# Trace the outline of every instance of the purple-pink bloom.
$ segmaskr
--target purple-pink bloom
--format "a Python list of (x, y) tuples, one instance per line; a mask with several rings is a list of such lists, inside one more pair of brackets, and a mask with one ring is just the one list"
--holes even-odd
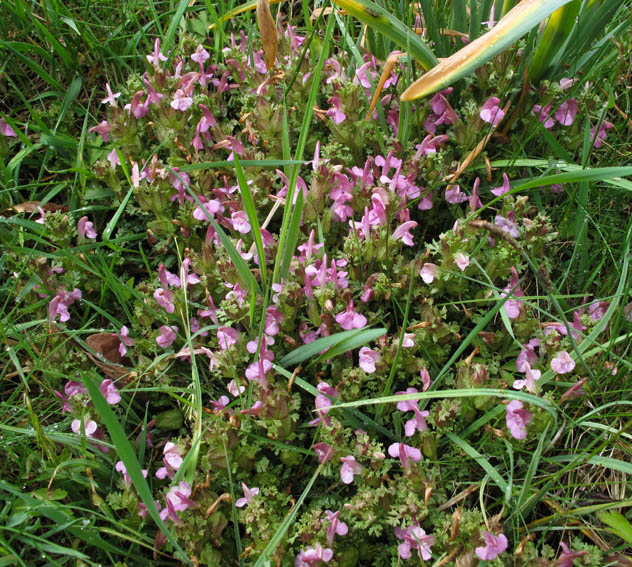
[(496, 536), (488, 531), (484, 530), (483, 535), (485, 542), (485, 546), (477, 547), (475, 550), (476, 555), (483, 560), (493, 560), (507, 549), (508, 545), (508, 541), (505, 535), (501, 533), (497, 536)]
[(301, 549), (295, 560), (295, 567), (316, 567), (323, 562), (327, 563), (333, 558), (333, 551), (328, 548), (323, 548), (321, 544), (318, 541), (314, 547), (309, 547), (304, 550)]
[(224, 326), (217, 329), (217, 336), (220, 348), (224, 351), (228, 349), (231, 346), (237, 343), (240, 337), (240, 333), (236, 330), (231, 327)]
[(522, 402), (513, 399), (506, 407), (506, 424), (512, 436), (517, 439), (524, 439), (527, 434), (527, 430), (526, 425), (532, 420), (532, 415), (530, 411), (523, 408)]
[[(130, 486), (132, 483), (131, 479), (123, 462), (124, 461), (118, 461), (115, 466), (115, 470), (123, 475), (124, 481), (127, 486)], [(142, 468), (141, 472), (144, 478), (148, 477), (147, 476), (147, 470)]]
[[(93, 420), (89, 420), (87, 416), (83, 420), (83, 424), (85, 435), (90, 438), (95, 436), (95, 434), (97, 431), (98, 427), (97, 423)], [(72, 431), (76, 434), (81, 434), (82, 422), (78, 419), (72, 420), (71, 427)]]
[(0, 118), (0, 134), (4, 135), (6, 137), (17, 137), (16, 133), (13, 129), (5, 120)]
[(497, 196), (501, 196), (511, 191), (511, 188), (507, 174), (503, 172), (503, 183), (501, 186), (491, 189), (491, 193)]
[(530, 363), (526, 362), (524, 363), (526, 375), (524, 380), (515, 380), (513, 384), (513, 388), (520, 390), (526, 386), (527, 391), (534, 394), (536, 393), (536, 381), (541, 377), (541, 373), (539, 370), (531, 369)]
[(551, 369), (557, 374), (565, 374), (571, 372), (575, 367), (575, 362), (566, 350), (561, 351), (551, 360), (550, 365)]
[(379, 353), (366, 347), (362, 347), (359, 352), (359, 365), (362, 370), (364, 370), (368, 375), (376, 371), (376, 365), (380, 360), (381, 358)]
[(354, 476), (362, 473), (364, 467), (361, 464), (357, 462), (354, 456), (348, 456), (344, 457), (339, 458), (343, 463), (340, 470), (340, 475), (341, 479), (344, 484), (349, 484), (353, 483)]
[(336, 321), (343, 329), (348, 330), (364, 327), (367, 323), (366, 317), (354, 311), (354, 304), (352, 300), (350, 300), (346, 310), (340, 313), (335, 316)]
[(534, 105), (532, 110), (537, 116), (539, 121), (543, 124), (546, 129), (549, 129), (553, 127), (556, 121), (550, 116), (551, 112), (551, 106), (550, 104), (543, 107), (538, 104)]
[(389, 455), (394, 458), (399, 458), (401, 463), (404, 468), (407, 468), (409, 459), (414, 462), (420, 461), (422, 457), (420, 450), (414, 447), (401, 443), (394, 443), (389, 446), (388, 451)]
[[(96, 132), (102, 136), (103, 142), (107, 143), (109, 139), (108, 136), (111, 128), (107, 121), (103, 120), (97, 125), (89, 129), (88, 132), (91, 133)], [(1, 125), (1, 120), (0, 123)]]
[(77, 226), (78, 235), (81, 238), (97, 239), (97, 234), (91, 221), (89, 221), (87, 216), (84, 216), (79, 219)]
[(170, 105), (174, 110), (183, 111), (188, 109), (193, 103), (193, 98), (186, 95), (182, 89), (177, 89), (171, 102)]
[(435, 537), (431, 535), (426, 535), (425, 530), (415, 524), (402, 529), (396, 527), (394, 531), (397, 538), (404, 541), (398, 547), (398, 551), (400, 558), (405, 560), (411, 558), (411, 550), (417, 550), (418, 554), (425, 562), (432, 558), (431, 546), (435, 544)]
[(244, 497), (240, 498), (235, 502), (235, 506), (239, 508), (246, 506), (255, 495), (259, 494), (259, 487), (248, 488), (246, 484), (242, 482), (241, 485), (244, 493)]
[(578, 103), (576, 99), (572, 98), (563, 102), (558, 108), (555, 113), (555, 118), (561, 125), (568, 126), (572, 125), (574, 121), (576, 115), (578, 111)]
[(179, 469), (183, 461), (182, 456), (182, 449), (177, 445), (172, 442), (167, 442), (163, 449), (163, 462), (165, 466), (158, 469), (155, 476), (160, 479), (166, 478), (167, 476), (172, 479), (175, 475), (175, 471)]
[(130, 347), (134, 345), (135, 341), (129, 337), (129, 329), (125, 325), (121, 327), (119, 337), (121, 342), (120, 342), (118, 350), (121, 357), (125, 356), (127, 353), (126, 347)]
[(594, 148), (600, 148), (607, 135), (607, 130), (611, 129), (615, 126), (605, 119), (601, 124), (597, 133), (596, 126), (591, 127), (590, 134), (591, 132), (591, 139), (595, 139)]
[(586, 550), (578, 551), (571, 551), (569, 548), (564, 542), (560, 542), (563, 552), (559, 557), (557, 561), (558, 567), (572, 567), (575, 559), (582, 557), (588, 553)]
[(147, 61), (155, 67), (159, 66), (161, 60), (166, 62), (167, 58), (160, 50), (160, 39), (156, 38), (154, 45), (153, 53), (146, 56)]
[(432, 381), (430, 377), (429, 373), (426, 367), (423, 367), (420, 372), (420, 374), (422, 382), (422, 391), (426, 392), (431, 385), (432, 385)]
[(516, 360), (516, 367), (519, 372), (526, 372), (527, 364), (532, 365), (536, 364), (538, 360), (538, 356), (535, 351), (535, 348), (540, 346), (540, 339), (534, 338), (527, 343), (522, 345), (523, 349), (518, 356)]
[(158, 288), (153, 295), (157, 302), (164, 308), (166, 312), (170, 314), (175, 311), (175, 306), (173, 302), (174, 298), (173, 292), (167, 289)]
[(428, 284), (432, 283), (437, 276), (439, 272), (439, 268), (437, 265), (430, 263), (425, 263), (420, 271), (420, 276), (424, 282), (424, 283)]
[(333, 123), (337, 125), (341, 123), (346, 119), (346, 115), (342, 109), (342, 104), (340, 99), (337, 94), (328, 99), (328, 102), (332, 105), (327, 111), (326, 115), (332, 117)]
[(82, 299), (82, 291), (75, 287), (71, 293), (62, 288), (51, 301), (49, 305), (49, 320), (54, 321), (58, 317), (61, 322), (67, 322), (70, 318), (68, 307), (78, 300)]
[(501, 122), (505, 115), (504, 111), (498, 107), (500, 100), (496, 97), (490, 97), (484, 104), (482, 109), (480, 112), (480, 118), (484, 121), (488, 123), (492, 124), (492, 126), (497, 126)]
[(317, 456), (319, 463), (327, 463), (331, 458), (333, 456), (334, 450), (332, 446), (324, 442), (320, 442), (313, 445), (312, 447)]
[(468, 196), (462, 192), (459, 185), (453, 185), (446, 189), (445, 194), (445, 198), (448, 203), (453, 204), (459, 204), (464, 202), (468, 200)]
[(470, 260), (469, 256), (459, 252), (460, 253), (455, 254), (454, 257), (455, 262), (461, 271), (465, 271), (465, 269), (469, 266)]
[(116, 387), (111, 379), (104, 379), (99, 387), (99, 390), (106, 400), (109, 405), (114, 405), (120, 402), (121, 398), (119, 391)]
[(494, 224), (504, 232), (508, 234), (514, 238), (519, 238), (520, 234), (518, 230), (517, 225), (513, 218), (512, 219), (513, 215), (508, 214), (508, 218), (501, 215), (497, 215), (494, 220)]
[(160, 334), (156, 339), (156, 343), (163, 348), (167, 348), (176, 341), (177, 336), (176, 334), (178, 330), (178, 326), (170, 326), (164, 325), (159, 328)]
[(395, 240), (401, 239), (403, 243), (409, 246), (414, 246), (413, 237), (409, 230), (416, 228), (418, 223), (414, 221), (408, 221), (401, 224), (393, 233), (392, 238)]
[(106, 104), (106, 103), (112, 106), (117, 106), (117, 104), (116, 99), (120, 97), (121, 93), (121, 92), (116, 93), (112, 93), (109, 83), (106, 83), (107, 97), (101, 101), (102, 104)]
[(348, 528), (347, 524), (339, 520), (340, 511), (335, 512), (335, 513), (330, 510), (326, 510), (325, 513), (329, 525), (326, 531), (326, 535), (328, 544), (332, 546), (334, 539), (335, 535), (343, 536), (348, 533)]

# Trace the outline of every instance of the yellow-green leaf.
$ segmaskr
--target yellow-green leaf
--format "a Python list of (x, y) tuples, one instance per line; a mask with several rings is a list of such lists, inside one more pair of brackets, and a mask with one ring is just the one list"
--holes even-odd
[(404, 91), (401, 97), (403, 101), (410, 101), (430, 94), (448, 86), (476, 69), (493, 57), (504, 50), (556, 10), (572, 0), (523, 0), (500, 20), (495, 27), (434, 67)]

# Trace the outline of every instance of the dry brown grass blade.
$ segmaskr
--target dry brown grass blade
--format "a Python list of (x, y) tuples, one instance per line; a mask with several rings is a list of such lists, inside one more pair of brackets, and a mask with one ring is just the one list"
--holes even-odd
[(256, 12), (257, 16), (257, 22), (261, 37), (265, 55), (266, 67), (268, 71), (274, 66), (276, 58), (277, 48), (277, 34), (275, 22), (271, 14), (269, 0), (257, 0)]

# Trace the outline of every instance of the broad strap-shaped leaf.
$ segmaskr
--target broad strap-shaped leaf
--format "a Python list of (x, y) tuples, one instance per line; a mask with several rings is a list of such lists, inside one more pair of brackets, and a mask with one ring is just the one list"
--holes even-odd
[(335, 0), (336, 4), (350, 14), (376, 31), (391, 39), (397, 46), (411, 55), (427, 70), (436, 66), (438, 61), (433, 52), (417, 34), (400, 20), (380, 6), (369, 0)]
[(475, 70), (496, 55), (504, 50), (556, 10), (572, 0), (523, 0), (500, 20), (494, 28), (437, 65), (406, 89), (400, 98), (405, 101), (410, 101), (430, 94), (446, 87)]

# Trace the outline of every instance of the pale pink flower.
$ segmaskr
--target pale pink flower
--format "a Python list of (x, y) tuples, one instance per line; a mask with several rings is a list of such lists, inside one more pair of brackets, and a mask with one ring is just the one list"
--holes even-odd
[(480, 112), (480, 118), (484, 121), (488, 123), (492, 124), (492, 126), (497, 126), (501, 122), (505, 115), (504, 111), (499, 108), (500, 99), (496, 97), (490, 97), (484, 104), (482, 109)]
[(376, 365), (380, 360), (381, 358), (379, 353), (370, 349), (367, 347), (362, 347), (359, 352), (359, 365), (362, 370), (364, 370), (368, 375), (376, 371)]
[(409, 460), (415, 462), (421, 461), (422, 456), (420, 450), (414, 447), (401, 443), (394, 443), (389, 446), (388, 451), (389, 455), (394, 458), (399, 458), (403, 467), (407, 469)]
[(483, 560), (493, 560), (507, 549), (508, 545), (508, 541), (505, 535), (501, 533), (497, 536), (496, 536), (488, 531), (484, 530), (483, 535), (485, 542), (485, 546), (477, 547), (475, 550), (476, 555)]
[(501, 215), (497, 215), (494, 220), (494, 224), (509, 235), (514, 238), (519, 238), (520, 234), (518, 230), (516, 222), (511, 218), (507, 218)]
[(155, 67), (159, 66), (161, 60), (166, 62), (167, 58), (160, 50), (160, 39), (156, 38), (154, 45), (153, 53), (146, 56), (147, 61)]
[(340, 470), (340, 475), (341, 479), (344, 484), (349, 484), (353, 483), (354, 476), (362, 473), (364, 467), (359, 463), (356, 460), (354, 456), (347, 456), (339, 458), (343, 463), (343, 464)]
[(531, 369), (530, 363), (526, 362), (524, 363), (526, 375), (524, 380), (515, 380), (513, 384), (513, 388), (519, 390), (525, 387), (531, 393), (536, 394), (536, 382), (541, 376), (541, 372), (535, 369)]
[(168, 326), (164, 325), (159, 328), (160, 334), (156, 339), (156, 343), (163, 348), (167, 348), (176, 341), (178, 328), (177, 326)]
[(237, 343), (240, 337), (240, 333), (236, 330), (231, 327), (224, 326), (217, 329), (217, 336), (220, 348), (224, 351), (228, 349), (231, 346)]
[(503, 172), (503, 183), (501, 186), (491, 189), (491, 193), (497, 196), (501, 196), (511, 191), (511, 188), (507, 174)]
[(112, 106), (117, 106), (117, 104), (116, 99), (120, 97), (121, 93), (121, 92), (116, 93), (112, 93), (109, 83), (106, 83), (107, 97), (101, 101), (102, 104), (106, 104), (106, 103)]
[(519, 372), (526, 372), (527, 368), (527, 365), (532, 365), (536, 364), (538, 360), (538, 356), (535, 351), (535, 348), (540, 346), (540, 340), (536, 338), (531, 340), (527, 343), (522, 345), (523, 349), (518, 356), (516, 360), (516, 367)]
[(87, 131), (91, 133), (96, 132), (102, 136), (103, 142), (107, 143), (109, 139), (109, 133), (111, 128), (107, 121), (103, 120), (97, 125)]
[(527, 430), (526, 425), (532, 420), (532, 415), (530, 411), (523, 408), (522, 402), (513, 399), (506, 407), (506, 424), (512, 436), (517, 439), (524, 439), (527, 434)]
[(330, 460), (334, 453), (334, 448), (330, 445), (324, 442), (320, 442), (313, 445), (312, 447), (317, 456), (319, 463), (326, 463)]
[(439, 273), (439, 267), (432, 263), (425, 263), (420, 271), (420, 276), (424, 282), (424, 283), (428, 284), (432, 283)]
[(251, 226), (246, 212), (241, 210), (231, 214), (231, 219), (234, 229), (238, 232), (242, 234), (246, 234), (250, 232)]
[(183, 111), (188, 109), (193, 103), (193, 98), (186, 95), (182, 89), (177, 89), (171, 102), (170, 105), (174, 110)]
[[(96, 432), (97, 432), (98, 426), (96, 422), (85, 417), (83, 422), (85, 435), (90, 438), (94, 437)], [(72, 421), (71, 426), (72, 431), (76, 434), (81, 434), (81, 422), (78, 418)]]
[(346, 310), (336, 315), (335, 318), (338, 323), (343, 329), (348, 330), (364, 327), (367, 323), (366, 317), (354, 311), (354, 305), (352, 300), (350, 300)]
[(307, 547), (304, 551), (302, 548), (297, 556), (296, 555), (294, 566), (297, 567), (317, 567), (323, 562), (328, 563), (333, 557), (333, 551), (328, 548), (323, 548), (321, 544), (318, 541), (314, 547)]
[(416, 227), (418, 223), (414, 221), (408, 221), (403, 223), (393, 232), (392, 237), (395, 240), (401, 239), (403, 243), (409, 246), (414, 246), (413, 237), (410, 231)]
[(82, 291), (75, 287), (71, 293), (62, 288), (51, 301), (49, 305), (49, 320), (54, 321), (58, 317), (61, 322), (67, 322), (70, 318), (70, 314), (68, 310), (68, 307), (78, 300), (82, 299)]
[(575, 367), (575, 361), (571, 357), (567, 351), (563, 350), (563, 351), (558, 352), (556, 356), (551, 360), (550, 365), (551, 369), (557, 374), (565, 374), (571, 372)]
[(91, 221), (89, 221), (87, 216), (84, 216), (79, 219), (77, 226), (78, 234), (79, 238), (97, 239), (97, 234)]
[(605, 119), (601, 124), (598, 133), (596, 126), (591, 127), (590, 133), (591, 135), (591, 139), (595, 139), (594, 148), (600, 148), (607, 135), (607, 131), (615, 126)]
[(426, 535), (425, 530), (415, 524), (403, 529), (397, 527), (394, 531), (397, 538), (404, 541), (398, 547), (398, 551), (400, 558), (406, 560), (412, 557), (411, 551), (416, 550), (420, 558), (428, 562), (432, 557), (431, 547), (435, 542), (435, 537), (431, 535)]
[(555, 124), (555, 120), (551, 116), (551, 106), (550, 104), (543, 107), (538, 104), (534, 105), (532, 110), (537, 116), (539, 121), (543, 124), (546, 129), (551, 129)]
[(326, 534), (328, 544), (332, 546), (334, 539), (335, 535), (343, 536), (348, 533), (348, 528), (347, 524), (339, 520), (340, 511), (335, 512), (335, 513), (330, 510), (326, 510), (325, 513), (329, 526), (327, 527)]
[(448, 203), (453, 204), (459, 204), (464, 202), (468, 200), (468, 196), (462, 192), (459, 185), (454, 185), (445, 190), (445, 198)]
[(3, 119), (0, 118), (0, 134), (4, 135), (6, 137), (17, 137), (17, 135), (13, 128)]
[(432, 385), (432, 381), (429, 374), (428, 370), (424, 367), (420, 370), (420, 374), (422, 382), (422, 391), (426, 392), (431, 385)]
[(159, 305), (163, 307), (168, 314), (175, 312), (175, 306), (173, 302), (174, 298), (173, 292), (167, 289), (159, 288), (154, 292), (153, 297), (155, 298)]
[(416, 346), (415, 339), (415, 334), (413, 333), (404, 333), (404, 336), (402, 342), (402, 348), (412, 348)]
[(235, 507), (241, 508), (247, 505), (253, 497), (259, 494), (259, 487), (248, 488), (246, 484), (242, 482), (241, 485), (244, 493), (244, 497), (238, 499), (235, 503)]
[[(123, 475), (124, 481), (127, 486), (131, 486), (132, 482), (130, 477), (124, 464), (123, 461), (118, 461), (115, 466), (115, 470)], [(142, 469), (141, 472), (144, 478), (146, 478), (148, 473), (147, 469)]]
[(458, 253), (454, 255), (454, 259), (456, 264), (459, 268), (461, 271), (465, 271), (465, 269), (469, 266), (470, 260), (469, 256), (466, 255), (462, 253)]
[(578, 111), (578, 103), (576, 99), (572, 98), (563, 102), (558, 108), (555, 113), (555, 118), (561, 125), (568, 126), (572, 125), (574, 121), (576, 115)]
[(101, 393), (110, 405), (114, 405), (120, 402), (121, 396), (118, 390), (111, 379), (104, 379), (99, 388)]
[(165, 466), (158, 469), (155, 476), (160, 479), (166, 478), (167, 476), (172, 479), (175, 475), (175, 472), (179, 469), (183, 461), (182, 456), (182, 449), (177, 445), (172, 442), (167, 442), (163, 449), (163, 462)]

